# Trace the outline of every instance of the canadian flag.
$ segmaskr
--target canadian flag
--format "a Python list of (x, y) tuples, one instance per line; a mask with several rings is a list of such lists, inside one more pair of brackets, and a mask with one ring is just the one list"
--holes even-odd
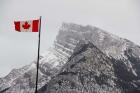
[(40, 25), (38, 24), (40, 24), (40, 20), (30, 20), (26, 21), (16, 21), (14, 22), (15, 26), (15, 30), (19, 32), (38, 32), (39, 30)]

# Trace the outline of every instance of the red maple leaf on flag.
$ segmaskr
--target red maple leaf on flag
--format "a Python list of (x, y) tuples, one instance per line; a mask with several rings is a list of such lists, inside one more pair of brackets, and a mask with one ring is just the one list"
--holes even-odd
[(26, 20), (25, 24), (24, 24), (21, 26), (25, 29), (29, 29), (30, 27), (30, 23), (29, 25), (27, 21)]

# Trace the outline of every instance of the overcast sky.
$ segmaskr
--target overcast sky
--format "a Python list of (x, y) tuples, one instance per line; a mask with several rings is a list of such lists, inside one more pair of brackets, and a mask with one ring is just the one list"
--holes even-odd
[(140, 0), (0, 0), (0, 77), (2, 77), (6, 75), (14, 68), (18, 68), (30, 63), (34, 60), (37, 55), (37, 51), (38, 35), (37, 33), (21, 33), (15, 32), (14, 27), (14, 21), (17, 20), (26, 20), (39, 18), (40, 14), (42, 17), (42, 25), (41, 46), (41, 52), (43, 52), (47, 50), (52, 44), (57, 34), (58, 30), (61, 25), (62, 22), (71, 22), (84, 25), (91, 25), (96, 26), (107, 31), (117, 35), (121, 37), (126, 38), (140, 45)]

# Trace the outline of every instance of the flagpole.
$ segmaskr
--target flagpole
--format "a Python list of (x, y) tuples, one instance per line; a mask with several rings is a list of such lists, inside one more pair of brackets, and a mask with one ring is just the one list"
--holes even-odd
[(40, 15), (40, 19), (39, 23), (40, 21), (39, 25), (40, 24), (39, 28), (38, 41), (38, 52), (37, 61), (36, 68), (37, 66), (36, 78), (36, 82), (35, 93), (37, 93), (38, 87), (38, 76), (39, 64), (40, 51), (40, 41), (41, 29), (41, 17)]

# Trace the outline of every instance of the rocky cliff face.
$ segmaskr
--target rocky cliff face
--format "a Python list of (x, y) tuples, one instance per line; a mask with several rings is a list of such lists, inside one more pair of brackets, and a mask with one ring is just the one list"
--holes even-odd
[[(117, 78), (115, 75), (115, 70), (113, 66), (112, 60), (110, 59), (104, 54), (95, 46), (92, 43), (88, 42), (90, 43), (80, 44), (80, 46), (75, 51), (74, 53), (67, 63), (61, 70), (61, 72), (52, 79), (47, 85), (47, 93), (120, 93), (121, 91), (122, 90), (118, 87), (117, 86), (116, 81), (117, 83)], [(44, 93), (46, 93), (45, 91)]]
[[(96, 27), (90, 26), (83, 26), (75, 24), (69, 23), (63, 23), (61, 29), (60, 27), (59, 33), (54, 42), (54, 46), (46, 52), (40, 56), (39, 83), (39, 92), (42, 93), (139, 93), (140, 83), (140, 47), (132, 42), (128, 40), (118, 37), (102, 30)], [(9, 74), (5, 77), (0, 79), (0, 91), (3, 93), (34, 93), (35, 82), (36, 66), (35, 68), (36, 62), (32, 62), (31, 64), (20, 69), (15, 69)]]
[(61, 71), (46, 84), (39, 92), (40, 93), (139, 93), (140, 91), (140, 85), (139, 78), (135, 76), (130, 72), (126, 69), (125, 65), (121, 64), (125, 61), (119, 60), (117, 60), (113, 58), (109, 57), (98, 49), (98, 48), (91, 43), (90, 42), (86, 43), (88, 42), (80, 44), (79, 43), (73, 54), (69, 59), (69, 61), (62, 67)]

